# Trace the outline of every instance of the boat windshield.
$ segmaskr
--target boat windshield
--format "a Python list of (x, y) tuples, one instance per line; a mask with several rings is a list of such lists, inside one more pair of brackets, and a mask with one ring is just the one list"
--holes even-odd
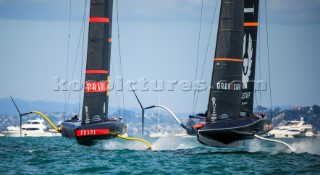
[(27, 128), (24, 130), (41, 130), (38, 128)]
[(296, 132), (300, 132), (300, 130), (293, 129), (291, 130), (287, 130), (289, 131)]
[(32, 122), (32, 124), (41, 124), (38, 122)]
[(287, 126), (295, 126), (299, 124), (301, 122), (292, 121), (288, 123)]

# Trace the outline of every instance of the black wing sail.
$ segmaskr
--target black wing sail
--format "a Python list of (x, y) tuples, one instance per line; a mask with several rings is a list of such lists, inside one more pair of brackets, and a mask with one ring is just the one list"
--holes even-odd
[(88, 48), (86, 69), (84, 97), (82, 113), (82, 125), (97, 122), (107, 117), (108, 111), (108, 84), (110, 64), (111, 50), (112, 11), (113, 0), (91, 0), (90, 12), (89, 27), (89, 31)]
[(243, 110), (251, 113), (253, 112), (254, 96), (255, 73), (256, 55), (257, 32), (258, 28), (258, 20), (259, 0), (245, 0), (244, 9), (244, 27), (243, 60), (243, 74), (242, 79), (243, 83), (242, 92), (242, 104)]
[(243, 23), (244, 19), (244, 15), (243, 11), (244, 7), (244, 0), (222, 0), (221, 5), (219, 24), (217, 38), (217, 43), (215, 53), (214, 63), (211, 84), (208, 107), (207, 114), (207, 122), (212, 122), (216, 120), (228, 119), (232, 118), (233, 119), (239, 118), (239, 116), (241, 109), (242, 69), (243, 65), (243, 38), (244, 28)]

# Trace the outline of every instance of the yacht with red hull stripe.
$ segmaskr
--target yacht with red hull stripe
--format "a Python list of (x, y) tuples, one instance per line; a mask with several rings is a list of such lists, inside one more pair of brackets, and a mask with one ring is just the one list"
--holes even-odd
[(111, 46), (112, 39), (111, 38), (113, 0), (91, 0), (90, 5), (89, 31), (87, 60), (86, 64), (84, 98), (83, 102), (81, 120), (76, 117), (70, 120), (66, 120), (60, 124), (60, 131), (63, 137), (74, 139), (76, 139), (79, 144), (90, 146), (95, 144), (100, 140), (110, 139), (114, 138), (119, 134), (121, 135), (126, 133), (126, 124), (120, 119), (112, 119), (108, 118), (108, 85), (110, 68)]
[(107, 139), (111, 139), (115, 138), (118, 134), (122, 134), (126, 133), (126, 124), (118, 120), (114, 120), (104, 121), (97, 123), (86, 125), (81, 125), (81, 122), (78, 120), (73, 120), (75, 119), (72, 120), (68, 120), (60, 125), (60, 128), (62, 136), (67, 138), (76, 139), (79, 144), (89, 146), (95, 145), (98, 141)]

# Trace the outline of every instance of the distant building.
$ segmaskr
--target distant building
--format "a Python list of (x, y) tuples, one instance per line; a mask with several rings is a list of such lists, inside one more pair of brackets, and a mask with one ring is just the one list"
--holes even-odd
[(293, 107), (293, 110), (301, 110), (302, 107), (300, 106), (295, 106), (297, 107)]

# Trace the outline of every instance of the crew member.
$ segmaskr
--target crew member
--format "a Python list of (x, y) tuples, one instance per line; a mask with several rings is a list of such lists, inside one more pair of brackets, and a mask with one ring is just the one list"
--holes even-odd
[(74, 115), (74, 118), (73, 116), (71, 120), (78, 120), (78, 116), (76, 115)]
[(265, 116), (265, 112), (261, 112), (260, 115), (261, 118), (264, 118)]

